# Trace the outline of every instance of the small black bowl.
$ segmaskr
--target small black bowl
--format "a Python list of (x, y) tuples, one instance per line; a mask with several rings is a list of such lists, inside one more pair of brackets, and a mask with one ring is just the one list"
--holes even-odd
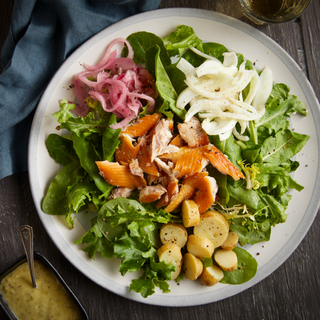
[[(58, 280), (63, 286), (70, 295), (73, 300), (78, 307), (79, 311), (81, 315), (81, 319), (85, 320), (89, 319), (87, 314), (84, 308), (81, 303), (69, 287), (64, 280), (57, 271), (52, 265), (44, 256), (37, 252), (34, 252), (34, 259), (40, 260), (43, 263), (53, 272)], [(26, 254), (20, 257), (7, 268), (0, 273), (0, 281), (13, 271), (18, 267), (27, 261)], [(0, 304), (6, 313), (10, 320), (19, 320), (12, 311), (4, 298), (0, 291)]]

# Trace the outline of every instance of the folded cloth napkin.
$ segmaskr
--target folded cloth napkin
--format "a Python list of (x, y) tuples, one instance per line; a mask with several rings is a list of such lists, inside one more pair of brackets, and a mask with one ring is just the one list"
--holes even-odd
[(41, 96), (52, 76), (66, 58), (81, 44), (93, 35), (115, 22), (138, 13), (158, 8), (161, 0), (15, 0), (12, 17), (10, 31), (1, 51), (1, 63), (4, 70), (0, 77), (0, 179), (12, 174), (27, 170), (27, 159), (28, 139), (34, 111)]

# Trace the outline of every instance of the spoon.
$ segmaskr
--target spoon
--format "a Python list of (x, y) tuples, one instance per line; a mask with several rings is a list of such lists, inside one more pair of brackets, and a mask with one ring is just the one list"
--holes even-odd
[(33, 239), (33, 230), (31, 226), (27, 225), (24, 225), (20, 227), (20, 232), (25, 251), (29, 267), (33, 287), (36, 288), (37, 286), (35, 278), (34, 265), (34, 260)]

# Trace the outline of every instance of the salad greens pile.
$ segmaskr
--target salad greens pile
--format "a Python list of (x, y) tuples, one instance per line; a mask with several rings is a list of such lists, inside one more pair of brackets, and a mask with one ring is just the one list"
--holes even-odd
[[(121, 129), (113, 130), (109, 126), (118, 120), (114, 114), (104, 112), (99, 102), (88, 98), (88, 104), (92, 109), (86, 117), (77, 117), (71, 112), (76, 106), (64, 99), (60, 104), (60, 110), (53, 114), (60, 124), (60, 129), (67, 129), (68, 135), (51, 134), (45, 142), (50, 156), (63, 167), (51, 182), (42, 204), (43, 211), (52, 215), (65, 215), (68, 227), (73, 228), (75, 216), (79, 211), (86, 210), (96, 211), (97, 215), (92, 221), (92, 227), (75, 243), (86, 245), (82, 248), (93, 259), (98, 252), (105, 258), (115, 257), (121, 259), (120, 272), (123, 276), (128, 272), (143, 270), (142, 275), (131, 282), (130, 289), (146, 297), (154, 293), (156, 285), (164, 292), (170, 292), (168, 282), (174, 267), (158, 260), (157, 249), (160, 245), (159, 240), (159, 229), (162, 223), (181, 222), (181, 216), (170, 214), (152, 204), (142, 204), (137, 201), (138, 196), (134, 192), (130, 199), (120, 198), (112, 200), (107, 199), (114, 187), (107, 183), (100, 174), (95, 161), (114, 161), (114, 153), (119, 143), (118, 139)], [(300, 164), (292, 159), (305, 145), (310, 137), (290, 130), (289, 116), (296, 112), (306, 117), (307, 112), (303, 103), (294, 96), (286, 85), (274, 83), (272, 92), (266, 104), (266, 112), (258, 122), (251, 121), (246, 133), (249, 137), (249, 141), (238, 141), (232, 134), (226, 141), (220, 141), (218, 136), (209, 136), (210, 141), (226, 155), (237, 166), (243, 170), (246, 178), (236, 181), (230, 177), (222, 174), (209, 165), (207, 170), (217, 181), (219, 188), (218, 195), (219, 199), (214, 209), (224, 214), (230, 223), (230, 229), (238, 233), (241, 246), (270, 240), (271, 227), (286, 221), (286, 209), (291, 197), (288, 193), (290, 188), (300, 191), (304, 188), (292, 179), (291, 175)], [(163, 39), (152, 33), (142, 32), (131, 34), (127, 39), (133, 47), (135, 63), (145, 65), (147, 70), (154, 76), (159, 95), (156, 101), (156, 112), (178, 122), (183, 122), (186, 111), (176, 107), (175, 102), (178, 96), (186, 87), (183, 74), (176, 66), (181, 56), (196, 67), (206, 60), (188, 48), (193, 47), (223, 62), (223, 53), (229, 51), (223, 45), (215, 43), (205, 43), (199, 39), (191, 27), (185, 26), (178, 26), (176, 31)], [(256, 274), (257, 262), (249, 253), (240, 247), (235, 248), (241, 268), (235, 271), (225, 273), (222, 283), (239, 284), (251, 279)], [(242, 54), (238, 54), (238, 68), (245, 59)], [(253, 69), (253, 64), (246, 60), (246, 68)], [(146, 115), (146, 110), (142, 110), (140, 116)], [(242, 93), (245, 99), (247, 88)]]

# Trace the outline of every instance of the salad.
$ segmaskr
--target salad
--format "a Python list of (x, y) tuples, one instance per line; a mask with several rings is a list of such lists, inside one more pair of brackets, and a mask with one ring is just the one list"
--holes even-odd
[(66, 134), (50, 134), (45, 142), (51, 157), (61, 165), (61, 169), (52, 181), (42, 202), (42, 209), (47, 214), (64, 216), (70, 229), (74, 228), (74, 220), (80, 211), (89, 210), (96, 213), (89, 230), (77, 242), (92, 260), (97, 253), (108, 259), (114, 257), (121, 259), (119, 272), (124, 276), (127, 272), (142, 271), (141, 276), (131, 282), (130, 289), (146, 298), (154, 293), (156, 287), (165, 292), (170, 292), (170, 280), (200, 279), (204, 285), (211, 286), (218, 282), (229, 284), (241, 284), (253, 278), (258, 268), (255, 258), (242, 246), (270, 240), (272, 227), (286, 221), (286, 209), (290, 200), (289, 189), (300, 191), (304, 188), (290, 176), (300, 165), (293, 158), (308, 141), (309, 136), (290, 130), (290, 114), (308, 115), (304, 104), (291, 94), (287, 85), (273, 82), (272, 71), (267, 67), (260, 71), (240, 53), (231, 52), (221, 44), (201, 41), (190, 26), (181, 25), (164, 39), (145, 31), (132, 34), (125, 39), (119, 38), (110, 43), (101, 61), (95, 66), (84, 64), (85, 70), (75, 76), (72, 86), (76, 97), (74, 101), (59, 100), (60, 109), (53, 114)]

